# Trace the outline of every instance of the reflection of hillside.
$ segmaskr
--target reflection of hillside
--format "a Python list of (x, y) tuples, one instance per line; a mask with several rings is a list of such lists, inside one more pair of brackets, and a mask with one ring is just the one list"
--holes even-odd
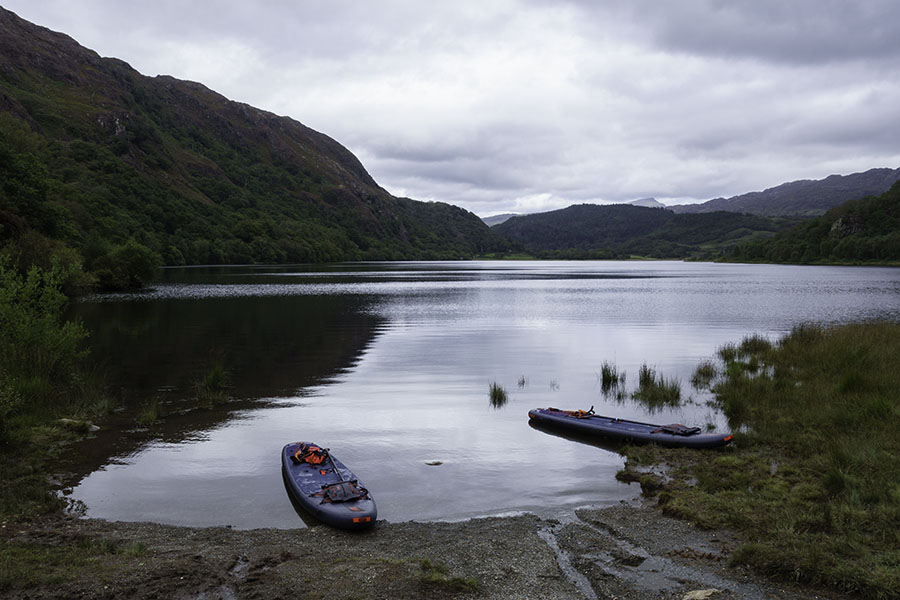
[[(107, 463), (110, 457), (129, 454), (151, 438), (175, 442), (195, 437), (227, 421), (235, 410), (261, 405), (260, 399), (299, 395), (303, 388), (320, 384), (353, 367), (376, 336), (381, 319), (365, 310), (365, 299), (358, 296), (296, 296), (219, 298), (198, 300), (126, 301), (78, 304), (75, 312), (92, 334), (89, 339), (92, 359), (103, 372), (122, 410), (108, 419), (98, 437), (81, 444), (73, 454), (81, 464), (65, 466), (82, 476)], [(194, 383), (220, 361), (229, 373), (230, 395), (237, 400), (202, 408), (194, 398)], [(135, 431), (137, 413), (155, 398), (165, 418), (145, 432)]]
[(108, 369), (109, 383), (122, 388), (123, 402), (143, 401), (163, 387), (178, 396), (191, 396), (193, 383), (219, 361), (230, 374), (233, 396), (241, 398), (293, 394), (300, 388), (318, 383), (339, 373), (353, 364), (373, 338), (379, 319), (361, 310), (363, 302), (359, 297), (345, 296), (235, 297), (193, 300), (131, 301), (80, 304), (77, 312), (91, 332), (90, 343), (93, 360)]

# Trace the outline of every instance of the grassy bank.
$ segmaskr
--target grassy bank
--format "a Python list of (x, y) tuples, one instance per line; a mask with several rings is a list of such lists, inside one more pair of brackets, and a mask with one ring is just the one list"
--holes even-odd
[(869, 598), (900, 598), (900, 367), (900, 323), (868, 323), (829, 328), (804, 325), (774, 344), (755, 336), (721, 349), (716, 363), (704, 363), (695, 380), (709, 382), (736, 435), (736, 444), (726, 452), (712, 453), (636, 448), (629, 450), (629, 469), (645, 463), (665, 462), (673, 466), (675, 477), (658, 496), (666, 512), (709, 528), (730, 527), (740, 532), (746, 541), (732, 556), (733, 563), (748, 565), (768, 575), (799, 582), (821, 585)]

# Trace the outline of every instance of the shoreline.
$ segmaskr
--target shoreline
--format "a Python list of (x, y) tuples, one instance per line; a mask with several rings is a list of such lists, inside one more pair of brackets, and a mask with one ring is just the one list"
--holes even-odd
[[(578, 508), (567, 519), (543, 519), (532, 514), (479, 518), (450, 522), (379, 522), (368, 532), (346, 532), (323, 526), (292, 530), (274, 529), (235, 530), (228, 527), (193, 528), (149, 523), (112, 522), (57, 514), (29, 523), (4, 523), (1, 532), (6, 548), (27, 548), (35, 554), (35, 568), (60, 570), (45, 580), (26, 588), (11, 587), (0, 593), (1, 597), (56, 598), (275, 598), (298, 594), (305, 598), (480, 598), (605, 599), (681, 598), (814, 599), (843, 600), (845, 596), (776, 583), (727, 565), (727, 557), (738, 541), (724, 531), (703, 531), (683, 521), (667, 517), (654, 502), (643, 500), (600, 508)], [(64, 556), (73, 549), (83, 557), (72, 566), (51, 559), (55, 552)]]

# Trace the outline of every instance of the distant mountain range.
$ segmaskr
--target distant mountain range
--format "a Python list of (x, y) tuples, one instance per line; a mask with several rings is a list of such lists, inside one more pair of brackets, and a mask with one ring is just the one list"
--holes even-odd
[[(572, 258), (604, 258), (637, 255), (660, 258), (717, 258), (745, 256), (736, 248), (752, 248), (751, 256), (768, 255), (762, 249), (766, 240), (798, 223), (848, 202), (882, 194), (900, 179), (900, 169), (883, 168), (844, 176), (834, 175), (819, 181), (794, 181), (767, 190), (698, 204), (667, 207), (653, 198), (645, 198), (621, 204), (603, 205), (588, 204), (574, 205), (564, 209), (526, 215), (499, 215), (487, 221), (495, 231), (517, 244), (516, 249), (543, 257)], [(800, 255), (813, 256), (810, 252), (800, 251)], [(788, 233), (778, 239), (787, 239)]]
[(668, 207), (676, 213), (696, 213), (720, 211), (738, 212), (766, 216), (817, 216), (848, 201), (882, 194), (900, 179), (900, 169), (876, 168), (864, 172), (847, 175), (832, 175), (821, 180), (800, 180), (787, 183), (759, 192), (752, 192), (728, 198), (718, 198), (698, 204), (675, 205)]
[(796, 219), (772, 218), (721, 211), (701, 214), (676, 214), (669, 210), (624, 204), (604, 205), (582, 204), (555, 211), (512, 217), (492, 229), (517, 244), (516, 250), (525, 251), (543, 258), (623, 258), (634, 255), (660, 258), (719, 257), (730, 247), (745, 241), (770, 237), (779, 231), (796, 223)]
[(635, 200), (625, 203), (626, 204), (636, 206), (651, 208), (666, 208), (666, 205), (658, 201), (654, 198), (650, 197), (651, 198), (644, 198)]
[(515, 213), (505, 213), (503, 214), (495, 215), (488, 217), (481, 218), (483, 222), (490, 227), (493, 227), (502, 223), (511, 218), (519, 215)]
[(746, 242), (732, 247), (724, 254), (728, 260), (746, 262), (802, 263), (886, 263), (897, 264), (900, 260), (900, 181), (888, 191), (878, 196), (871, 196), (849, 201), (819, 217), (805, 220), (792, 228), (781, 232), (771, 239)]
[(129, 242), (151, 249), (168, 265), (249, 262), (311, 262), (362, 259), (430, 259), (469, 257), (501, 246), (499, 239), (475, 214), (447, 204), (394, 197), (376, 183), (357, 158), (338, 142), (295, 121), (226, 98), (202, 85), (165, 76), (145, 77), (122, 61), (98, 56), (67, 36), (30, 23), (0, 7), (0, 246), (20, 245), (38, 253), (59, 252), (59, 243), (81, 254), (88, 269), (97, 269), (115, 248)]

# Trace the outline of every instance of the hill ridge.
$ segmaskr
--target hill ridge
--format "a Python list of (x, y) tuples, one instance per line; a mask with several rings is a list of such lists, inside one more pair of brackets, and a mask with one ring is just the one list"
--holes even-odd
[(843, 175), (833, 174), (819, 180), (802, 179), (788, 182), (759, 191), (749, 192), (727, 198), (716, 198), (699, 204), (675, 205), (668, 207), (676, 213), (696, 213), (722, 210), (768, 216), (818, 216), (847, 201), (885, 193), (900, 177), (900, 168), (873, 168), (866, 171)]

